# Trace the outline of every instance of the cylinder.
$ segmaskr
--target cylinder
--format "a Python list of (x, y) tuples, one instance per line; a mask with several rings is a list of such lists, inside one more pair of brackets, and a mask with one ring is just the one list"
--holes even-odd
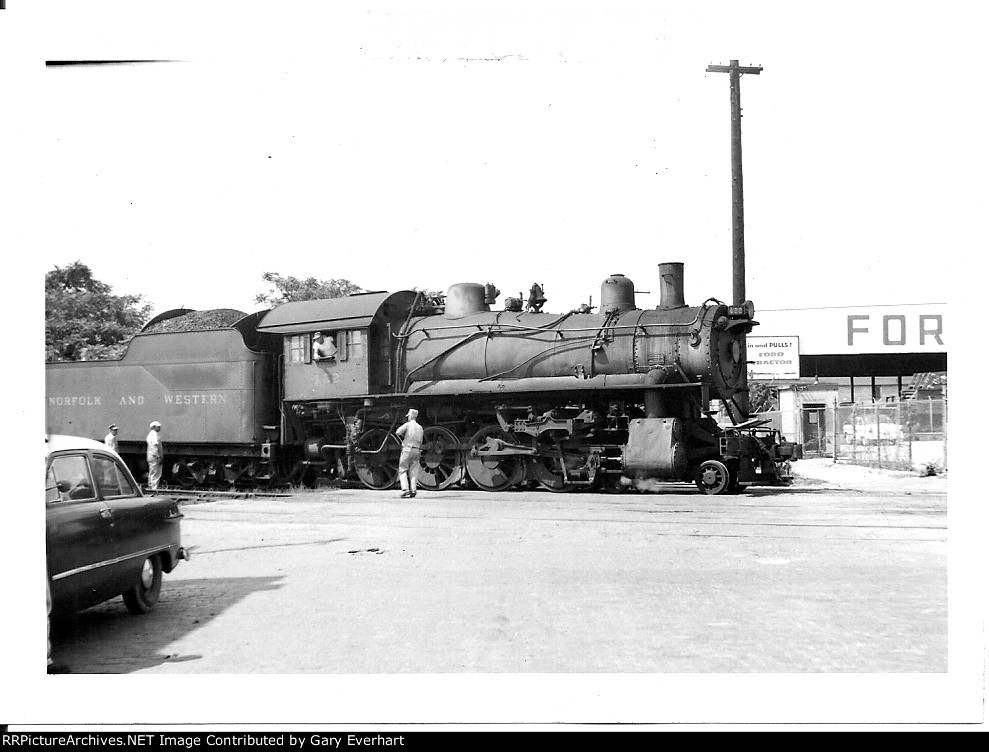
[(612, 274), (609, 278), (605, 279), (601, 285), (600, 312), (606, 314), (621, 311), (635, 310), (634, 289), (634, 283), (622, 274)]
[(485, 301), (486, 286), (477, 283), (458, 283), (453, 285), (448, 289), (445, 304), (445, 317), (450, 318), (460, 318), (479, 313), (490, 311), (490, 307)]
[(680, 262), (668, 262), (659, 264), (660, 294), (660, 309), (666, 310), (685, 306), (684, 297), (684, 264)]

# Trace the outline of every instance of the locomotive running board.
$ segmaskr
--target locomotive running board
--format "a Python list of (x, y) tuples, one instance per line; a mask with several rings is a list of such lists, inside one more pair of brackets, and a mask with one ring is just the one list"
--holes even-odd
[(653, 390), (699, 390), (705, 385), (694, 383), (649, 384), (645, 382), (646, 374), (601, 375), (588, 378), (564, 377), (541, 377), (493, 381), (470, 379), (427, 382), (417, 382), (411, 385), (404, 396), (440, 396), (520, 393), (527, 394), (543, 392), (578, 392), (618, 390), (644, 391)]

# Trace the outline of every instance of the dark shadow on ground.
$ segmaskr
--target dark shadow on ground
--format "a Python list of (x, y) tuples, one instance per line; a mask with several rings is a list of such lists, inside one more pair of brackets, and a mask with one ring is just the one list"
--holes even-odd
[(762, 497), (763, 496), (776, 496), (780, 497), (800, 494), (821, 495), (832, 494), (842, 491), (858, 491), (855, 489), (842, 489), (833, 485), (823, 485), (816, 487), (805, 487), (801, 484), (783, 488), (777, 487), (753, 487), (746, 489), (742, 496)]
[(68, 666), (72, 673), (128, 673), (167, 662), (196, 661), (202, 656), (170, 654), (164, 650), (166, 646), (205, 625), (225, 610), (251, 594), (280, 588), (283, 577), (210, 578), (171, 580), (166, 575), (158, 604), (151, 613), (139, 616), (130, 615), (120, 597), (72, 615), (53, 619), (51, 633), (52, 657), (55, 662)]

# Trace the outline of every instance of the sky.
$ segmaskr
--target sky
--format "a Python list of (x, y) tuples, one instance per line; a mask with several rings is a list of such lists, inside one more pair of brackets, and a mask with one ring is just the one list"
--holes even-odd
[[(158, 313), (177, 307), (256, 309), (264, 272), (322, 279), (345, 278), (369, 290), (444, 289), (457, 282), (493, 282), (507, 297), (542, 284), (552, 313), (599, 301), (601, 281), (616, 272), (634, 280), (641, 308), (658, 305), (657, 264), (683, 261), (687, 304), (732, 297), (729, 76), (705, 69), (735, 59), (764, 69), (741, 79), (747, 296), (760, 308), (977, 301), (984, 292), (978, 264), (986, 249), (985, 123), (980, 64), (986, 13), (975, 2), (690, 3), (646, 2), (352, 3), (172, 2), (168, 3), (11, 1), (0, 15), (0, 98), (6, 105), (0, 128), (0, 237), (13, 273), (7, 280), (16, 348), (36, 349), (37, 363), (18, 373), (17, 395), (42, 382), (43, 274), (79, 259), (118, 294), (141, 294)], [(4, 414), (12, 441), (19, 425), (42, 425), (42, 401), (9, 399)], [(45, 67), (44, 60), (151, 59), (173, 62), (122, 66)], [(592, 688), (579, 699), (611, 718), (627, 718), (615, 697)], [(807, 717), (803, 694), (774, 686), (765, 690), (796, 717)], [(894, 718), (902, 708), (892, 700), (872, 716)], [(913, 686), (896, 679), (890, 697)], [(170, 685), (173, 699), (191, 687)]]
[(944, 214), (965, 209), (942, 187), (959, 172), (963, 139), (917, 153), (940, 129), (959, 92), (950, 49), (926, 60), (932, 28), (966, 21), (962, 14), (933, 17), (923, 4), (863, 3), (796, 11), (788, 4), (384, 4), (273, 13), (264, 4), (219, 4), (223, 12), (197, 10), (194, 27), (183, 12), (141, 17), (121, 5), (116, 32), (62, 3), (40, 50), (45, 59), (150, 58), (177, 62), (123, 66), (45, 68), (37, 79), (40, 156), (33, 189), (45, 211), (24, 239), (45, 271), (80, 259), (119, 294), (141, 294), (160, 312), (176, 307), (260, 310), (254, 296), (268, 291), (261, 274), (347, 279), (369, 290), (446, 289), (455, 282), (491, 282), (508, 297), (542, 284), (552, 312), (600, 298), (600, 284), (613, 272), (633, 279), (642, 308), (658, 305), (658, 263), (684, 261), (687, 303), (731, 298), (731, 202), (729, 76), (705, 68), (735, 59), (764, 71), (742, 77), (747, 296), (760, 308), (946, 301), (949, 274), (939, 260), (939, 248), (972, 243), (942, 223)]

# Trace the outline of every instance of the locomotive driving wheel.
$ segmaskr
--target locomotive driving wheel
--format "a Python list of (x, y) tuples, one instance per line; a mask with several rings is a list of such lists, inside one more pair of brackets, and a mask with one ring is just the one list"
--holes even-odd
[(468, 448), (466, 456), (466, 472), (479, 488), (489, 491), (500, 491), (515, 485), (523, 479), (525, 472), (525, 456), (521, 454), (505, 454), (499, 453), (517, 444), (517, 439), (513, 434), (503, 431), (498, 425), (491, 425), (480, 428), (468, 442)]
[(357, 442), (354, 461), (357, 474), (362, 483), (373, 490), (383, 490), (391, 488), (397, 484), (399, 475), (398, 468), (401, 451), (401, 444), (396, 436), (383, 428), (372, 428), (361, 435)]
[(568, 446), (558, 438), (544, 434), (539, 437), (531, 437), (538, 454), (531, 459), (532, 475), (542, 488), (554, 492), (574, 491), (575, 485), (572, 481), (579, 476), (579, 472), (587, 463), (587, 455), (576, 448)]
[(695, 475), (695, 482), (699, 490), (709, 495), (718, 495), (731, 492), (734, 481), (733, 474), (725, 464), (717, 460), (707, 460), (700, 465)]
[(442, 490), (461, 481), (464, 475), (464, 459), (458, 438), (448, 429), (438, 426), (424, 428), (424, 435), (416, 477), (418, 485), (425, 489), (437, 491)]

